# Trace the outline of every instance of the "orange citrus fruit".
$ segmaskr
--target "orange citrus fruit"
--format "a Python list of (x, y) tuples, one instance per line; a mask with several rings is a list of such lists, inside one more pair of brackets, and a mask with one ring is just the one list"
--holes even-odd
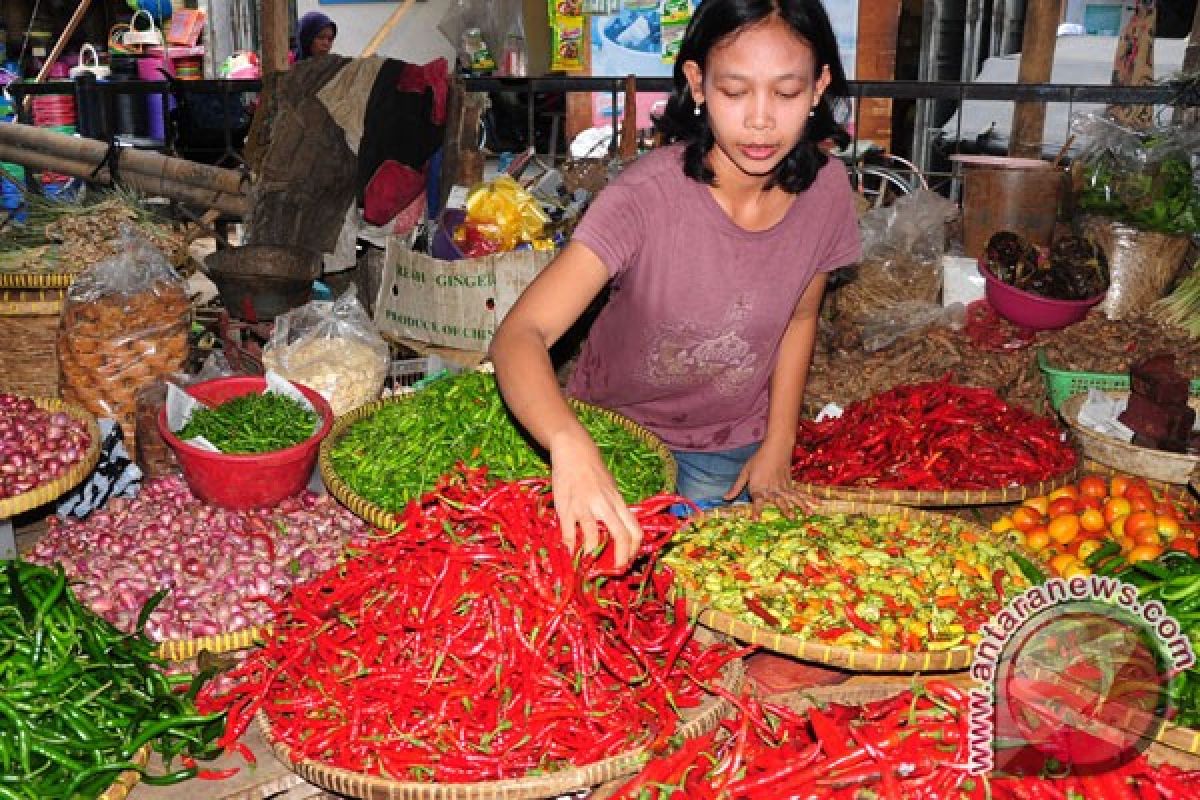
[(1051, 501), (1048, 507), (1047, 515), (1051, 517), (1055, 517), (1066, 514), (1074, 514), (1077, 510), (1077, 504), (1075, 499), (1070, 497), (1061, 497)]
[(1162, 547), (1158, 545), (1146, 544), (1140, 544), (1131, 549), (1125, 556), (1126, 560), (1130, 563), (1134, 563), (1156, 559), (1162, 552)]
[(1101, 499), (1106, 497), (1109, 492), (1109, 487), (1107, 482), (1101, 477), (1094, 475), (1088, 475), (1080, 480), (1078, 486), (1080, 495)]
[(1074, 499), (1078, 497), (1080, 493), (1078, 488), (1074, 485), (1066, 485), (1053, 490), (1047, 495), (1048, 499), (1052, 502), (1061, 498), (1069, 498)]
[(1147, 530), (1157, 531), (1158, 524), (1157, 519), (1153, 513), (1149, 511), (1139, 511), (1135, 510), (1125, 521), (1124, 530), (1126, 534), (1136, 537), (1140, 533)]
[(1038, 552), (1046, 548), (1049, 544), (1051, 540), (1049, 534), (1044, 526), (1039, 526), (1026, 532), (1026, 544), (1033, 552)]
[(1080, 531), (1080, 519), (1071, 513), (1066, 513), (1052, 518), (1047, 526), (1047, 530), (1052, 540), (1059, 544), (1067, 544), (1074, 540)]
[(1041, 524), (1042, 520), (1042, 513), (1029, 506), (1021, 506), (1014, 510), (1012, 514), (1012, 520), (1014, 527), (1028, 534), (1033, 528)]
[(1101, 511), (1093, 508), (1087, 508), (1082, 511), (1079, 516), (1081, 528), (1085, 531), (1092, 533), (1102, 532), (1107, 529), (1107, 524)]
[(1123, 497), (1115, 497), (1110, 499), (1105, 503), (1103, 511), (1105, 521), (1111, 525), (1116, 518), (1128, 515), (1132, 512), (1132, 508), (1128, 500)]
[(1138, 545), (1145, 544), (1161, 545), (1163, 540), (1158, 531), (1151, 529), (1144, 529), (1133, 534), (1133, 538)]
[(1077, 558), (1073, 555), (1069, 553), (1062, 553), (1053, 557), (1049, 562), (1051, 567), (1055, 573), (1061, 576), (1068, 565), (1077, 562)]
[(1174, 517), (1163, 515), (1156, 515), (1157, 528), (1157, 532), (1167, 539), (1172, 539), (1179, 535), (1181, 531), (1180, 523)]

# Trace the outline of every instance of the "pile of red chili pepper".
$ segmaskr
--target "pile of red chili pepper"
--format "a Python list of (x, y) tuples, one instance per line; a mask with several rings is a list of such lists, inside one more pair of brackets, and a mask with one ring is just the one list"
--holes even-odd
[(1057, 476), (1075, 467), (1078, 456), (1054, 421), (1006, 403), (992, 389), (952, 384), (947, 376), (940, 380), (897, 387), (846, 407), (841, 416), (820, 421), (801, 420), (792, 465), (793, 478), (802, 483), (915, 490), (984, 489), (1026, 485)]
[(276, 623), (264, 646), (229, 674), (232, 680), (198, 698), (201, 709), (229, 711), (223, 744), (233, 744), (259, 709), (266, 714), (275, 735), (301, 757), (353, 771), (403, 781), (469, 782), (516, 777), (585, 764), (644, 745), (662, 747), (678, 728), (681, 710), (701, 704), (704, 689), (738, 653), (728, 646), (704, 646), (695, 639), (681, 599), (667, 600), (673, 576), (656, 556), (680, 522), (667, 509), (680, 498), (660, 496), (632, 509), (646, 535), (634, 567), (621, 573), (611, 568), (611, 548), (573, 556), (564, 544), (544, 479), (495, 484), (478, 470), (457, 473), (403, 512), (400, 531), (375, 540), (314, 581), (299, 586), (275, 609)]
[(799, 712), (780, 704), (733, 698), (740, 712), (723, 724), (728, 737), (715, 732), (683, 744), (676, 752), (654, 760), (615, 793), (612, 800), (665, 800), (681, 796), (693, 800), (783, 800), (787, 798), (835, 798), (883, 800), (941, 800), (948, 798), (988, 798), (1022, 800), (1174, 800), (1200, 797), (1195, 782), (1200, 776), (1166, 765), (1151, 767), (1142, 756), (1106, 773), (1063, 777), (973, 775), (968, 772), (970, 739), (968, 701), (960, 687), (932, 680), (919, 688), (861, 706), (831, 705)]

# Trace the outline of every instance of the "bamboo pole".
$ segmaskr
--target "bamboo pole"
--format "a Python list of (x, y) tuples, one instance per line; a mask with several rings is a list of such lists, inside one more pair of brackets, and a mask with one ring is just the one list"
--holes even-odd
[(405, 0), (402, 4), (397, 7), (383, 24), (364, 48), (359, 57), (364, 58), (372, 56), (376, 53), (399, 22), (409, 11), (416, 0)]
[[(1044, 83), (1050, 81), (1056, 42), (1056, 30), (1061, 17), (1062, 0), (1028, 0), (1026, 10), (1022, 49), (1018, 73), (1018, 82), (1023, 84)], [(1045, 102), (1028, 101), (1015, 103), (1012, 122), (1009, 151), (1009, 156), (1040, 158), (1043, 140), (1045, 119)]]
[[(230, 195), (241, 195), (245, 193), (244, 177), (240, 172), (164, 156), (159, 153), (131, 148), (123, 148), (120, 157), (120, 171), (127, 173), (135, 173), (162, 178), (184, 185)], [(0, 144), (66, 160), (90, 164), (92, 170), (102, 163), (108, 151), (108, 145), (100, 141), (62, 134), (18, 123), (0, 126)]]
[[(249, 214), (250, 202), (246, 196), (229, 194), (200, 187), (182, 184), (169, 178), (121, 170), (120, 175), (121, 183), (140, 192), (163, 196), (192, 205), (244, 217)], [(32, 169), (55, 171), (103, 184), (112, 183), (112, 176), (107, 167), (97, 170), (94, 163), (62, 158), (10, 145), (0, 142), (0, 160), (21, 164)]]

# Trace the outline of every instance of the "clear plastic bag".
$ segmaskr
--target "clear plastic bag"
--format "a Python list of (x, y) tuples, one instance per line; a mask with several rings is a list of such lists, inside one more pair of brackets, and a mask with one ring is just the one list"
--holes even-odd
[(1177, 126), (1146, 132), (1128, 129), (1098, 114), (1090, 113), (1073, 116), (1072, 132), (1086, 142), (1080, 156), (1072, 163), (1071, 172), (1076, 204), (1082, 213), (1107, 216), (1136, 229), (1172, 235), (1192, 235), (1200, 232), (1200, 186), (1195, 177), (1196, 155), (1200, 148), (1200, 130), (1190, 130)]
[(953, 203), (931, 191), (921, 190), (897, 200), (894, 205), (869, 211), (859, 220), (863, 243), (863, 260), (856, 268), (853, 280), (836, 291), (836, 307), (838, 314), (855, 318), (866, 316), (901, 303), (937, 303), (942, 281), (941, 257), (945, 249), (945, 224), (958, 213)]
[(68, 290), (59, 329), (57, 347), (63, 397), (82, 406), (102, 418), (113, 418), (121, 424), (130, 452), (135, 452), (137, 392), (160, 376), (181, 371), (187, 361), (190, 308), (184, 283), (159, 250), (131, 228), (124, 228), (120, 253), (95, 265), (78, 278)]
[(865, 352), (874, 352), (888, 347), (898, 339), (912, 332), (934, 325), (962, 331), (966, 324), (966, 307), (961, 303), (955, 303), (944, 307), (938, 304), (904, 302), (862, 318), (862, 346)]
[(278, 317), (272, 335), (263, 352), (263, 365), (288, 379), (318, 391), (328, 400), (335, 414), (341, 415), (380, 396), (387, 375), (390, 359), (388, 346), (357, 299), (355, 288), (351, 287), (333, 303), (313, 302)]

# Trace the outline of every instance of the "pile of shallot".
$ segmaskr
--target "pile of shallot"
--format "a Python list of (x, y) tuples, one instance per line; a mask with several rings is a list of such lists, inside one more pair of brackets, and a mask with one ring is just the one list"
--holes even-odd
[(62, 412), (51, 412), (37, 407), (31, 399), (0, 392), (0, 499), (22, 494), (60, 477), (73, 465), (81, 460), (91, 443), (86, 424)]
[(333, 567), (347, 543), (362, 543), (369, 529), (367, 525), (328, 497), (306, 492), (283, 501), (277, 508), (251, 511), (230, 511), (207, 505), (192, 494), (181, 477), (173, 476), (148, 482), (135, 500), (116, 498), (84, 521), (51, 521), (49, 529), (34, 548), (29, 560), (43, 564), (62, 563), (79, 599), (124, 631), (132, 631), (143, 603), (160, 588), (170, 590), (147, 623), (146, 634), (156, 641), (187, 640), (269, 623), (272, 615), (263, 598), (279, 599), (291, 587)]

